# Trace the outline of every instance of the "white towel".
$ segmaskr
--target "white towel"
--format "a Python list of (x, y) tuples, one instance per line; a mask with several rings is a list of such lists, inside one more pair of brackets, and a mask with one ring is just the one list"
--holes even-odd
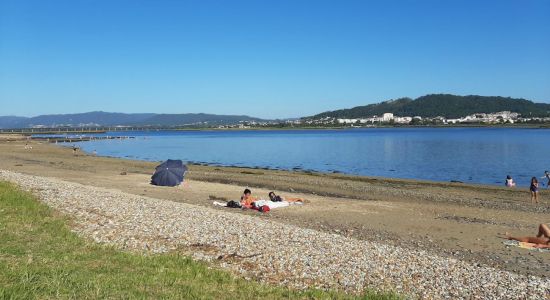
[(286, 207), (290, 205), (289, 202), (285, 201), (280, 202), (276, 202), (265, 200), (258, 200), (254, 202), (254, 204), (256, 207), (260, 207), (266, 205), (271, 209), (283, 207)]

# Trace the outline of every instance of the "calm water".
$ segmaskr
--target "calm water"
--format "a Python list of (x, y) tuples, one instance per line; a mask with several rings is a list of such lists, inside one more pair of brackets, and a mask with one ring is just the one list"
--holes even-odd
[(462, 128), (413, 128), (401, 129), (389, 128), (383, 129), (265, 131), (223, 131), (143, 132), (107, 133), (107, 135), (133, 135), (135, 139), (82, 142), (78, 145), (86, 152), (97, 151), (98, 155), (154, 161), (161, 161), (169, 158), (215, 165), (257, 167), (291, 170), (298, 169), (376, 176), (444, 181), (456, 180), (469, 183), (502, 184), (507, 174), (511, 175), (519, 185), (527, 186), (532, 176), (542, 177), (544, 171), (550, 168), (550, 129)]

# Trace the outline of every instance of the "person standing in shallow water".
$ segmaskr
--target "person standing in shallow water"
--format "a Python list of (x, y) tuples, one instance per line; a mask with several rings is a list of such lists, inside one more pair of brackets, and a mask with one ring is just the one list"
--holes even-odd
[(550, 188), (550, 172), (548, 171), (543, 172), (546, 174), (542, 177), (540, 178), (546, 178), (547, 180), (547, 189)]
[(515, 185), (516, 185), (514, 181), (510, 175), (508, 175), (505, 181), (505, 185), (508, 187), (515, 187)]
[(538, 203), (538, 185), (539, 187), (538, 181), (536, 177), (532, 177), (530, 186), (531, 198), (531, 203)]

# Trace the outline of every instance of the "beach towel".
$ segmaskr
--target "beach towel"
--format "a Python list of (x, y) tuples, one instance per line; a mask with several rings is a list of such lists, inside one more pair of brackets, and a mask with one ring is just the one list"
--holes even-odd
[(503, 243), (508, 246), (513, 246), (525, 249), (532, 250), (530, 251), (546, 252), (550, 253), (550, 248), (536, 248), (535, 246), (536, 244), (524, 242), (520, 242), (515, 240), (505, 240)]
[(284, 201), (276, 202), (270, 201), (266, 201), (268, 202), (267, 204), (271, 209), (283, 207), (289, 206), (289, 202)]
[[(254, 207), (247, 207), (250, 208), (255, 208), (257, 209), (263, 206), (268, 206), (270, 210), (271, 209), (290, 206), (290, 205), (294, 205), (303, 204), (300, 202), (296, 202), (290, 203), (286, 201), (279, 202), (275, 202), (267, 200), (258, 200), (254, 202)], [(216, 206), (229, 207), (236, 207), (234, 206), (228, 205), (228, 203), (224, 202), (214, 201), (212, 204)], [(232, 202), (236, 202), (234, 201), (229, 201)]]
[(256, 207), (260, 207), (266, 205), (271, 209), (289, 206), (290, 205), (289, 202), (283, 201), (279, 202), (275, 202), (267, 200), (258, 200), (254, 202), (254, 204)]
[(218, 206), (233, 208), (241, 208), (241, 206), (238, 202), (231, 200), (232, 201), (224, 202), (215, 201), (214, 200), (213, 205)]

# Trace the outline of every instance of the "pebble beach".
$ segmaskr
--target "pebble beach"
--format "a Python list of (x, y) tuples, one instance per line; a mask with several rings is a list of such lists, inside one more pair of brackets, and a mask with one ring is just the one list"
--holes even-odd
[(118, 190), (89, 186), (57, 179), (23, 174), (2, 169), (0, 179), (12, 182), (34, 194), (47, 205), (71, 218), (74, 232), (96, 242), (115, 246), (121, 249), (149, 253), (182, 252), (196, 259), (208, 261), (245, 278), (299, 289), (310, 287), (325, 289), (337, 289), (356, 294), (368, 289), (384, 291), (394, 291), (408, 298), (445, 299), (456, 298), (481, 299), (548, 299), (550, 295), (550, 279), (531, 275), (522, 275), (448, 257), (444, 257), (423, 251), (377, 242), (366, 241), (278, 222), (265, 217), (255, 217), (229, 209), (217, 209), (125, 193)]

